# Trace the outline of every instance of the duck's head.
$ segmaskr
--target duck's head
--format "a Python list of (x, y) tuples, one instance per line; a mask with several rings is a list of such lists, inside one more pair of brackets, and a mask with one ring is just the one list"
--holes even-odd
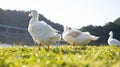
[(30, 17), (38, 17), (39, 15), (40, 14), (36, 11), (38, 10), (32, 10), (29, 14)]
[(111, 31), (110, 30), (109, 35), (113, 35), (113, 32)]

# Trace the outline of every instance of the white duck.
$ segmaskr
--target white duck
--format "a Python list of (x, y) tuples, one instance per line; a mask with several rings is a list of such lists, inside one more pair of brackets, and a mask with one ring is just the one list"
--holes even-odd
[(110, 30), (109, 35), (110, 35), (108, 39), (108, 44), (112, 46), (120, 46), (120, 41), (114, 38), (113, 37), (113, 32), (111, 31)]
[(41, 46), (42, 45), (47, 45), (48, 47), (49, 50), (49, 45), (52, 44), (53, 44), (61, 39), (61, 35), (57, 33), (60, 32), (56, 30), (49, 25), (43, 21), (39, 21), (38, 17), (39, 19), (39, 14), (36, 10), (32, 10), (30, 14), (28, 15), (33, 17), (31, 19), (29, 22), (28, 31), (32, 37), (35, 42), (36, 44), (37, 42), (39, 49)]
[(65, 41), (71, 44), (72, 46), (73, 44), (73, 47), (78, 44), (85, 45), (83, 44), (87, 44), (92, 40), (98, 40), (96, 39), (100, 38), (92, 35), (88, 32), (82, 32), (76, 29), (71, 29), (70, 31), (69, 27), (65, 26), (67, 27), (64, 27), (64, 31), (62, 35), (62, 36), (64, 40)]

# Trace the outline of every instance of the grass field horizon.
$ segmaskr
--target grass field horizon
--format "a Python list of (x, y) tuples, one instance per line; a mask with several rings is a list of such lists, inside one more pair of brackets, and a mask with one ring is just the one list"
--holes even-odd
[(112, 46), (83, 46), (85, 47), (81, 46), (77, 47), (78, 48), (73, 48), (73, 47), (69, 45), (70, 46), (61, 46), (53, 47), (51, 46), (49, 50), (45, 47), (43, 47), (40, 49), (39, 50), (37, 46), (32, 47), (22, 46), (14, 46), (10, 47), (0, 48), (0, 67), (120, 67), (120, 47)]

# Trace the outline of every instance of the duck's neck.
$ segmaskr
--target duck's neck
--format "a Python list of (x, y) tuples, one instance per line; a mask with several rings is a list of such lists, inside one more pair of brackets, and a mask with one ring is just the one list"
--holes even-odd
[(112, 33), (109, 37), (109, 38), (113, 38), (113, 34)]
[(35, 16), (31, 18), (30, 23), (33, 23), (38, 21), (39, 16)]

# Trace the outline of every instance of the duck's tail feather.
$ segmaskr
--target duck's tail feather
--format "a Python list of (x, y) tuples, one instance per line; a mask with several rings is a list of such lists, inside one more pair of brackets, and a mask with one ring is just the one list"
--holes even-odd
[(100, 38), (97, 36), (92, 36), (94, 35), (91, 36), (92, 40), (98, 40)]

